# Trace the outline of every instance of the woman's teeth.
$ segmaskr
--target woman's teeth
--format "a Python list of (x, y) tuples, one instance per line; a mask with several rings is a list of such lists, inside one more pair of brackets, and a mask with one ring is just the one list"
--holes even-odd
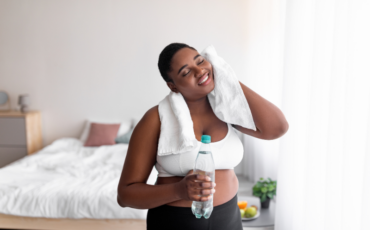
[(199, 85), (203, 83), (208, 79), (208, 74), (205, 79), (201, 82), (200, 81)]

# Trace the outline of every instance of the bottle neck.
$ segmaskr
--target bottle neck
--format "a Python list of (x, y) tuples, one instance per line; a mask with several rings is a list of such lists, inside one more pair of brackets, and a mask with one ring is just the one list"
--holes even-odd
[(200, 147), (200, 151), (212, 152), (211, 151), (211, 147), (210, 143), (204, 143), (202, 142)]

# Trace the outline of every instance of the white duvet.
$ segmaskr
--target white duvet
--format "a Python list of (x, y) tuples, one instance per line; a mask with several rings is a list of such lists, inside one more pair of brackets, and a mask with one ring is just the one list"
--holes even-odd
[[(147, 209), (122, 208), (117, 203), (117, 188), (128, 146), (127, 144), (118, 144), (110, 146), (92, 147), (84, 147), (80, 140), (73, 138), (63, 138), (57, 140), (34, 155), (27, 156), (5, 167), (0, 169), (0, 213), (23, 216), (55, 218), (82, 218), (105, 219), (146, 219)], [(157, 176), (157, 172), (154, 167), (147, 183), (154, 184)]]

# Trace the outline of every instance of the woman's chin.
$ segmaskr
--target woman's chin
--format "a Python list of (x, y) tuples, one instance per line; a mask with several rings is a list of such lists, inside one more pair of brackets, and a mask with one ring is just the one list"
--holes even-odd
[(199, 94), (203, 96), (200, 97), (207, 97), (209, 93), (210, 94), (214, 89), (214, 85), (211, 86), (206, 88)]
[(213, 91), (214, 89), (214, 84), (210, 89), (208, 93), (207, 94), (207, 95)]
[(214, 90), (215, 86), (213, 79), (212, 80), (206, 87), (207, 95)]

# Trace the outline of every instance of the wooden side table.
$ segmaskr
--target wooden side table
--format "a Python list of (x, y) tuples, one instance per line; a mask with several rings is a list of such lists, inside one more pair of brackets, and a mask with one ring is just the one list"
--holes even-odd
[(0, 168), (10, 163), (23, 157), (34, 153), (42, 149), (41, 115), (39, 111), (31, 111), (24, 113), (17, 111), (12, 111), (8, 112), (0, 112)]

